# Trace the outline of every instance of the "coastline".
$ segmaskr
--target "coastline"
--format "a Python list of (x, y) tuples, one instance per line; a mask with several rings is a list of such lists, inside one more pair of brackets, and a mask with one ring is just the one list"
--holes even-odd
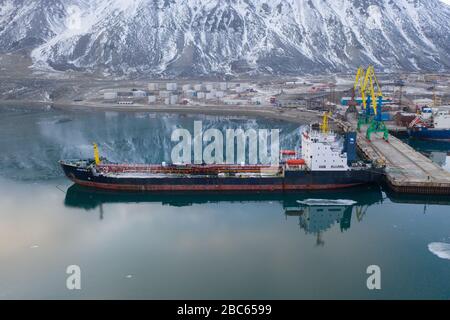
[(55, 109), (63, 110), (104, 111), (129, 112), (141, 112), (162, 113), (185, 114), (214, 115), (233, 116), (261, 117), (270, 119), (287, 121), (294, 123), (305, 124), (320, 120), (321, 113), (309, 110), (293, 108), (289, 109), (281, 109), (277, 107), (267, 106), (243, 105), (156, 105), (150, 105), (138, 104), (128, 105), (83, 103), (79, 103), (68, 101), (57, 101), (53, 102), (24, 100), (0, 100), (0, 107), (43, 107), (50, 106)]

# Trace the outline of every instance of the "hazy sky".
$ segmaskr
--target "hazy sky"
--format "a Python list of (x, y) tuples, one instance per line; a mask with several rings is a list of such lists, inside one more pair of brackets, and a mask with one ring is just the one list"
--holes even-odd
[(450, 0), (441, 0), (441, 1), (450, 5)]

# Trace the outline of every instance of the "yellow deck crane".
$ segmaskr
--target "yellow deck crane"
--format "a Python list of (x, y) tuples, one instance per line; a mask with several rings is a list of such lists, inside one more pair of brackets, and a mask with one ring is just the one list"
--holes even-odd
[(388, 141), (389, 132), (382, 118), (382, 114), (383, 94), (379, 83), (375, 73), (375, 69), (372, 65), (367, 70), (366, 75), (364, 81), (363, 91), (369, 94), (365, 110), (366, 112), (366, 121), (370, 116), (370, 106), (371, 104), (374, 114), (374, 118), (370, 121), (366, 136), (369, 141), (372, 133), (381, 132), (383, 133), (383, 138)]
[(93, 143), (94, 152), (94, 156), (95, 164), (98, 165), (101, 163), (99, 154), (98, 145), (95, 143)]
[(322, 123), (320, 124), (321, 132), (325, 134), (329, 132), (329, 119), (331, 116), (331, 112), (327, 111), (328, 112), (325, 112), (323, 116)]

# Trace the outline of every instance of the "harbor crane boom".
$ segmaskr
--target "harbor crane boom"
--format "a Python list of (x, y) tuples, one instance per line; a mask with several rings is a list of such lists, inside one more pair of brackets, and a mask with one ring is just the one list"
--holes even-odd
[[(362, 92), (370, 94), (368, 103), (364, 98), (363, 100), (364, 108), (365, 110), (371, 103), (375, 115), (382, 112), (378, 110), (378, 106), (381, 106), (382, 102), (383, 93), (382, 92), (381, 87), (376, 76), (374, 66), (369, 66), (366, 73), (364, 81), (363, 88)], [(376, 94), (375, 91), (375, 85), (376, 87)]]
[(383, 94), (379, 83), (375, 73), (375, 69), (373, 66), (369, 66), (366, 73), (363, 90), (369, 94), (368, 103), (366, 107), (366, 120), (370, 115), (370, 106), (371, 104), (374, 114), (374, 118), (370, 122), (367, 131), (366, 137), (369, 141), (371, 138), (371, 134), (374, 133), (379, 132), (383, 133), (384, 140), (388, 141), (389, 133), (387, 128), (383, 120), (382, 115)]
[(352, 100), (354, 101), (355, 96), (358, 89), (362, 97), (362, 101), (364, 108), (366, 104), (365, 98), (365, 94), (363, 91), (365, 74), (366, 72), (364, 68), (363, 67), (359, 67), (357, 71), (353, 89), (353, 95)]
[[(362, 114), (360, 114), (358, 121), (357, 130), (360, 131), (362, 124), (368, 124), (370, 120), (370, 110), (368, 107), (368, 98), (366, 94), (367, 92), (367, 87), (369, 70), (364, 69), (363, 67), (359, 67), (356, 76), (353, 89), (353, 95), (352, 100), (355, 107), (357, 104), (355, 101), (355, 96), (358, 91), (361, 96), (362, 104), (361, 103), (362, 109)], [(370, 100), (369, 103), (370, 105)]]

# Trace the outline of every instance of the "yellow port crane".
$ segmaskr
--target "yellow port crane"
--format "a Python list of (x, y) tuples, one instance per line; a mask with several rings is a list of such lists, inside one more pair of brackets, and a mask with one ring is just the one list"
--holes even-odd
[[(360, 131), (361, 125), (370, 123), (371, 114), (370, 107), (372, 104), (375, 116), (377, 113), (377, 104), (376, 95), (381, 98), (383, 95), (378, 80), (376, 76), (374, 66), (369, 66), (366, 71), (362, 66), (358, 69), (355, 81), (354, 90), (358, 89), (361, 95), (362, 103), (362, 109), (363, 113), (358, 122), (358, 131)], [(377, 90), (375, 95), (375, 85)]]
[(353, 88), (352, 104), (355, 108), (357, 105), (355, 98), (358, 91), (361, 96), (362, 104), (361, 102), (362, 110), (362, 114), (358, 118), (358, 123), (357, 130), (360, 131), (362, 125), (369, 123), (370, 117), (370, 111), (367, 107), (367, 94), (366, 96), (367, 90), (367, 76), (369, 72), (362, 66), (358, 68)]
[[(375, 73), (375, 69), (373, 66), (369, 66), (366, 73), (363, 86), (363, 92), (366, 92), (370, 94), (370, 99), (369, 104), (372, 103), (373, 111), (374, 109), (374, 113), (376, 116), (378, 112), (377, 99), (382, 99), (383, 95), (380, 84), (379, 83)], [(363, 98), (363, 102), (365, 109), (367, 108), (367, 102)], [(377, 91), (375, 95), (375, 84)]]
[(357, 93), (358, 89), (362, 97), (363, 104), (365, 107), (365, 93), (363, 90), (364, 84), (364, 80), (366, 72), (364, 68), (363, 67), (359, 67), (357, 71), (357, 72), (353, 88), (353, 94), (352, 99), (353, 103), (357, 103), (355, 101), (356, 91)]

